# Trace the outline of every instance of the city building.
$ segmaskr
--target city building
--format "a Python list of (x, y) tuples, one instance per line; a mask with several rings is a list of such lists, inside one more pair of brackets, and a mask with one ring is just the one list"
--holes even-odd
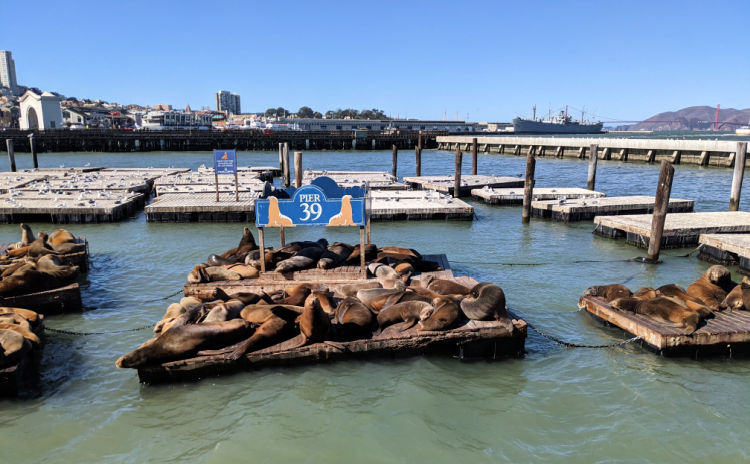
[(240, 96), (236, 93), (231, 93), (225, 90), (221, 90), (215, 94), (216, 98), (216, 110), (220, 112), (224, 112), (227, 114), (241, 114)]
[(197, 112), (169, 111), (149, 111), (141, 116), (141, 121), (140, 128), (150, 130), (179, 129), (209, 129), (212, 124), (212, 114), (209, 112)]
[(0, 87), (9, 88), (12, 95), (18, 95), (18, 87), (15, 68), (15, 64), (10, 51), (0, 50)]
[(286, 125), (302, 131), (363, 130), (381, 131), (386, 130), (416, 130), (462, 132), (477, 132), (477, 123), (461, 121), (423, 120), (381, 120), (337, 119), (299, 118), (281, 118), (273, 125)]
[(63, 120), (60, 102), (61, 98), (49, 92), (45, 92), (40, 95), (28, 89), (19, 99), (20, 108), (19, 129), (59, 129), (63, 127)]

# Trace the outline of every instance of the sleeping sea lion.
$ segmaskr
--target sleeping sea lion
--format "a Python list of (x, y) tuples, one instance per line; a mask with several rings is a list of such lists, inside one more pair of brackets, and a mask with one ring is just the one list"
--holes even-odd
[(219, 266), (207, 266), (204, 270), (208, 277), (210, 282), (219, 281), (233, 281), (242, 280), (242, 276), (238, 272)]
[(688, 286), (686, 291), (688, 295), (696, 298), (701, 301), (712, 310), (721, 310), (720, 306), (727, 296), (728, 291), (724, 290), (720, 284), (726, 285), (727, 281), (731, 281), (731, 275), (725, 266), (715, 265), (708, 268), (703, 275), (694, 282)]
[(354, 248), (353, 246), (342, 242), (335, 242), (333, 245), (329, 246), (325, 252), (321, 256), (316, 267), (324, 269), (330, 269), (338, 266), (346, 260), (352, 252)]
[(156, 323), (153, 330), (154, 333), (161, 333), (164, 327), (164, 325), (169, 323), (181, 315), (186, 311), (184, 307), (178, 303), (171, 303), (167, 308), (164, 315), (161, 320)]
[[(361, 260), (360, 245), (356, 245), (351, 253), (344, 263), (346, 265), (359, 265)], [(372, 244), (366, 244), (364, 248), (365, 250), (365, 261), (369, 262), (375, 259), (378, 253), (378, 249), (376, 245)]]
[(371, 335), (373, 319), (372, 314), (369, 308), (356, 298), (348, 297), (339, 302), (336, 308), (333, 321), (334, 325), (333, 329), (338, 339), (345, 340), (368, 337)]
[(265, 292), (259, 291), (259, 293), (249, 292), (240, 292), (228, 294), (222, 289), (217, 287), (214, 294), (216, 298), (224, 301), (228, 301), (232, 299), (237, 299), (246, 305), (255, 304), (263, 301), (269, 304), (274, 303)]
[(201, 323), (216, 322), (226, 321), (239, 318), (242, 310), (245, 306), (241, 301), (236, 299), (234, 300), (230, 300), (226, 302), (222, 302), (213, 306)]
[(5, 367), (15, 365), (28, 351), (32, 349), (32, 343), (15, 330), (0, 330), (0, 366)]
[(369, 308), (372, 312), (376, 314), (383, 309), (399, 302), (404, 295), (405, 291), (405, 288), (397, 288), (388, 289), (382, 288), (361, 289), (356, 292), (356, 298)]
[(301, 250), (295, 255), (287, 259), (280, 262), (276, 265), (275, 271), (280, 273), (289, 272), (306, 269), (315, 266), (325, 250), (325, 248), (319, 247), (306, 247)]
[(462, 311), (468, 318), (476, 320), (496, 320), (507, 317), (506, 308), (506, 300), (503, 290), (498, 286), (489, 282), (482, 282), (473, 287), (467, 297), (461, 300), (460, 305)]
[(287, 296), (275, 302), (276, 304), (297, 306), (302, 307), (306, 299), (311, 292), (312, 285), (308, 284), (301, 284), (285, 288), (284, 291)]
[(25, 265), (30, 264), (28, 261), (21, 260), (19, 261), (14, 263), (10, 265), (1, 273), (0, 274), (0, 278), (4, 278), (10, 275), (11, 275), (20, 268)]
[(604, 299), (608, 303), (618, 298), (631, 297), (632, 293), (627, 287), (621, 284), (609, 284), (611, 285), (591, 286), (584, 291), (584, 296), (591, 296)]
[(442, 295), (466, 295), (470, 293), (471, 289), (454, 281), (445, 279), (434, 279), (428, 284), (427, 289)]
[(401, 322), (406, 322), (401, 331), (407, 330), (419, 321), (423, 321), (431, 316), (435, 308), (430, 303), (421, 301), (410, 301), (406, 302), (401, 302), (391, 306), (379, 312), (377, 316), (377, 321), (381, 330), (389, 325)]
[(736, 286), (733, 290), (729, 292), (719, 307), (725, 308), (731, 311), (737, 311), (739, 310), (750, 311), (750, 280), (746, 275), (740, 284)]
[(31, 342), (36, 345), (40, 343), (39, 337), (33, 332), (29, 328), (13, 323), (2, 322), (0, 325), (0, 330), (10, 330), (14, 331), (18, 333)]
[(79, 271), (79, 267), (66, 265), (61, 259), (53, 255), (44, 255), (37, 260), (36, 266), (36, 270), (54, 278), (54, 283), (50, 283), (50, 288), (52, 288), (71, 283), (77, 278)]
[(51, 233), (47, 239), (47, 243), (54, 249), (59, 245), (66, 243), (75, 243), (76, 239), (70, 232), (65, 229), (57, 229)]
[(9, 313), (15, 313), (20, 315), (33, 324), (39, 320), (39, 314), (36, 312), (28, 309), (22, 308), (10, 307), (0, 306), (0, 314)]
[(613, 300), (610, 304), (615, 309), (648, 316), (658, 321), (669, 323), (677, 327), (685, 329), (687, 333), (691, 333), (696, 330), (701, 319), (697, 312), (689, 310), (675, 301), (664, 297), (658, 297), (646, 300), (642, 300), (626, 297)]
[(32, 257), (38, 257), (43, 256), (49, 254), (60, 254), (52, 249), (47, 243), (48, 235), (43, 232), (39, 232), (37, 239), (30, 243), (27, 254)]
[(0, 323), (14, 324), (25, 328), (31, 330), (31, 325), (29, 321), (20, 315), (16, 313), (0, 313)]
[(253, 331), (250, 324), (242, 319), (234, 319), (229, 321), (186, 325), (175, 327), (148, 341), (132, 352), (122, 356), (116, 362), (116, 366), (122, 368), (137, 368), (145, 365), (165, 362), (190, 357), (194, 355), (203, 348), (216, 348), (229, 345), (245, 337)]
[(243, 263), (237, 263), (233, 264), (222, 266), (222, 267), (228, 270), (239, 274), (242, 279), (257, 278), (260, 274), (259, 270), (253, 266), (248, 265)]
[(458, 302), (454, 297), (443, 296), (433, 300), (434, 311), (426, 320), (419, 321), (417, 330), (424, 331), (435, 331), (446, 330), (452, 327), (461, 317), (461, 310)]
[(391, 267), (385, 264), (379, 263), (372, 263), (368, 265), (369, 272), (376, 278), (383, 288), (389, 289), (397, 286), (397, 282), (401, 282), (399, 274)]
[(696, 298), (689, 295), (687, 293), (683, 288), (675, 284), (670, 284), (658, 287), (655, 291), (658, 296), (666, 297), (678, 302), (688, 309), (697, 312), (701, 318), (705, 318), (713, 316), (713, 311), (709, 308), (701, 301)]

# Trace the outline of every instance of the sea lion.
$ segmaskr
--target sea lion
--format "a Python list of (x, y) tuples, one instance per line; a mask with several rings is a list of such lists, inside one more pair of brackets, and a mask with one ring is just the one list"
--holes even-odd
[(54, 287), (71, 283), (77, 278), (79, 271), (79, 267), (66, 265), (61, 259), (53, 255), (44, 255), (37, 260), (36, 266), (36, 270), (52, 277), (55, 281)]
[(6, 330), (0, 330), (0, 366), (10, 366), (16, 364), (28, 351), (32, 349), (32, 343), (19, 333), (17, 331), (5, 329)]
[(721, 308), (725, 308), (731, 311), (743, 310), (748, 311), (750, 310), (750, 280), (746, 275), (740, 284), (738, 285), (728, 293), (726, 297), (720, 305)]
[(29, 246), (23, 246), (14, 248), (8, 250), (5, 256), (8, 258), (17, 258), (25, 256), (28, 254)]
[(27, 224), (21, 223), (20, 226), (22, 230), (21, 239), (21, 243), (25, 246), (29, 246), (35, 239), (33, 233), (31, 229)]
[(11, 275), (4, 278), (0, 282), (0, 295), (5, 296), (11, 296), (24, 294), (36, 291), (43, 291), (48, 289), (48, 282), (45, 278), (44, 274), (29, 266), (24, 266)]
[(591, 296), (603, 299), (609, 303), (615, 299), (632, 296), (632, 292), (625, 286), (621, 284), (608, 284), (610, 285), (592, 286), (588, 287), (584, 292), (584, 296)]
[(321, 288), (312, 290), (310, 295), (308, 299), (313, 297), (317, 300), (317, 304), (319, 304), (324, 312), (329, 316), (333, 316), (335, 313), (335, 306), (333, 305), (331, 297), (329, 295), (327, 287)]
[(402, 331), (408, 330), (419, 321), (423, 321), (430, 317), (435, 309), (430, 302), (419, 301), (409, 301), (395, 304), (379, 312), (377, 316), (377, 321), (381, 330), (389, 325), (401, 322), (407, 322), (400, 330)]
[(20, 315), (16, 313), (0, 313), (0, 323), (15, 324), (25, 328), (31, 330), (31, 325), (29, 321)]
[(449, 296), (443, 296), (433, 300), (432, 305), (434, 309), (433, 313), (426, 319), (418, 322), (418, 330), (423, 331), (435, 331), (446, 330), (452, 327), (461, 317), (461, 310), (457, 299)]
[(215, 297), (220, 300), (227, 301), (234, 299), (240, 300), (245, 305), (255, 304), (261, 301), (271, 304), (274, 303), (265, 292), (259, 291), (259, 293), (249, 292), (239, 292), (229, 295), (222, 288), (217, 288), (215, 292)]
[(237, 247), (235, 247), (224, 252), (219, 255), (209, 255), (208, 264), (212, 266), (219, 266), (243, 262), (251, 251), (257, 250), (258, 248), (253, 235), (249, 228), (245, 227), (243, 231), (243, 235)]
[(44, 232), (40, 232), (37, 237), (34, 241), (30, 243), (27, 254), (33, 258), (40, 257), (49, 254), (60, 254), (52, 249), (47, 243), (48, 235)]
[(356, 298), (348, 297), (339, 302), (336, 308), (333, 321), (334, 324), (333, 329), (338, 339), (346, 340), (366, 337), (370, 336), (373, 319), (372, 314), (369, 308)]
[(395, 272), (396, 271), (399, 276), (409, 276), (416, 271), (415, 270), (414, 268), (411, 264), (407, 263), (400, 263), (395, 266), (394, 267)]
[(428, 284), (427, 289), (442, 295), (466, 295), (470, 293), (471, 289), (454, 281), (445, 279), (434, 279)]
[(310, 294), (305, 301), (303, 312), (297, 319), (299, 324), (300, 331), (303, 337), (302, 344), (322, 342), (326, 338), (329, 333), (331, 325), (330, 318), (323, 308), (320, 302), (317, 294)]
[(195, 266), (187, 276), (187, 282), (190, 284), (203, 283), (210, 282), (210, 278), (205, 270), (207, 266), (204, 264), (200, 264)]
[(417, 259), (422, 259), (422, 255), (417, 251), (413, 249), (406, 248), (393, 246), (385, 246), (381, 248), (381, 252), (387, 253), (391, 253), (410, 256)]
[(353, 219), (353, 212), (351, 204), (351, 200), (352, 196), (347, 194), (342, 196), (341, 201), (341, 207), (340, 212), (330, 218), (328, 225), (331, 226), (352, 226), (356, 225)]
[(372, 312), (376, 314), (383, 309), (399, 302), (405, 293), (405, 288), (392, 288), (388, 289), (382, 288), (374, 288), (370, 289), (362, 289), (357, 291), (356, 298), (368, 307)]
[[(159, 331), (157, 331), (158, 324), (153, 331), (163, 333), (173, 328), (179, 327), (196, 321), (200, 314), (203, 308), (202, 302), (198, 299), (194, 297), (185, 297), (180, 300), (180, 305), (185, 311), (181, 313), (177, 316), (171, 319), (164, 319)], [(173, 311), (178, 312), (173, 306)]]
[(11, 330), (15, 331), (31, 342), (36, 345), (40, 343), (39, 337), (33, 332), (29, 328), (13, 323), (2, 322), (0, 325), (0, 330)]
[[(361, 256), (360, 249), (360, 245), (356, 245), (352, 252), (346, 260), (344, 264), (347, 265), (360, 265)], [(372, 244), (366, 244), (364, 250), (365, 248), (365, 261), (369, 262), (375, 259), (378, 253), (378, 249), (376, 245)]]
[(380, 263), (372, 263), (368, 265), (368, 269), (376, 278), (383, 288), (389, 289), (397, 286), (397, 282), (402, 282), (398, 273), (390, 266)]
[(47, 243), (54, 249), (59, 245), (66, 243), (75, 243), (76, 239), (70, 232), (65, 229), (57, 229), (49, 235), (47, 239)]
[(615, 309), (648, 316), (658, 321), (669, 323), (677, 327), (686, 329), (686, 333), (691, 333), (696, 330), (701, 318), (697, 312), (689, 310), (674, 300), (664, 297), (658, 297), (646, 300), (641, 300), (634, 298), (625, 297), (613, 300), (610, 304)]
[(489, 282), (482, 282), (473, 287), (467, 297), (462, 299), (460, 303), (461, 310), (469, 318), (475, 320), (496, 320), (507, 317), (506, 308), (506, 300), (503, 290), (498, 286)]
[(209, 312), (201, 323), (218, 322), (239, 318), (242, 310), (245, 306), (241, 301), (234, 299), (236, 300), (231, 300), (217, 304), (211, 308)]
[(167, 308), (164, 315), (161, 319), (154, 327), (153, 332), (156, 333), (161, 333), (164, 327), (164, 325), (169, 323), (181, 315), (186, 311), (184, 307), (178, 303), (171, 303)]
[(14, 313), (18, 314), (33, 324), (39, 321), (39, 315), (37, 312), (27, 309), (23, 308), (9, 307), (2, 306), (0, 309), (0, 314), (9, 313)]
[(11, 264), (1, 273), (0, 274), (0, 278), (4, 278), (10, 275), (11, 275), (24, 265), (31, 264), (27, 261), (21, 260), (19, 261)]
[(207, 266), (204, 270), (208, 277), (210, 282), (219, 281), (233, 281), (242, 280), (242, 277), (239, 273), (229, 269), (226, 269), (220, 266)]
[(148, 341), (132, 352), (122, 356), (116, 362), (116, 366), (122, 368), (137, 368), (145, 365), (164, 362), (191, 357), (203, 348), (215, 348), (227, 346), (245, 337), (253, 331), (250, 324), (242, 319), (234, 319), (229, 321), (186, 325), (170, 329), (158, 337)]
[(675, 284), (669, 284), (657, 288), (655, 292), (659, 296), (666, 297), (678, 302), (688, 309), (697, 312), (701, 318), (706, 318), (713, 315), (713, 311), (709, 308), (700, 300), (687, 294), (686, 290)]
[(724, 290), (721, 285), (727, 285), (727, 281), (731, 281), (731, 275), (725, 266), (715, 265), (708, 268), (703, 275), (687, 287), (686, 293), (691, 296), (696, 298), (701, 301), (712, 310), (721, 310), (720, 306), (727, 296), (728, 291)]
[(738, 283), (732, 280), (730, 270), (724, 266), (720, 265), (713, 265), (708, 268), (704, 274), (710, 282), (720, 287), (724, 292), (729, 293)]
[(243, 279), (257, 278), (260, 274), (259, 270), (253, 266), (248, 265), (240, 263), (233, 264), (222, 266), (222, 267), (230, 271), (237, 273)]
[(327, 249), (321, 256), (317, 264), (317, 268), (330, 269), (338, 266), (346, 260), (352, 252), (354, 248), (353, 246), (342, 242), (335, 242), (327, 248)]
[(275, 269), (276, 272), (284, 273), (285, 272), (291, 272), (309, 268), (314, 266), (320, 258), (325, 250), (324, 248), (318, 247), (306, 247), (301, 250), (295, 255), (278, 263)]

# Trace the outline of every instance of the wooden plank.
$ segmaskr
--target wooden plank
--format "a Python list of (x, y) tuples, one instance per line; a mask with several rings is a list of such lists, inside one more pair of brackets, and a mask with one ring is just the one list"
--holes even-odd
[(69, 285), (55, 289), (21, 295), (4, 297), (0, 297), (0, 306), (16, 307), (29, 309), (47, 315), (81, 311), (82, 307), (80, 289), (78, 283), (74, 283)]

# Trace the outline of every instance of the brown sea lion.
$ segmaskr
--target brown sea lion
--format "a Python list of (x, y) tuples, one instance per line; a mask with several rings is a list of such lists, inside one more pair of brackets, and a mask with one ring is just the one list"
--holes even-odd
[(7, 251), (6, 257), (11, 258), (17, 258), (25, 256), (28, 254), (29, 246), (22, 246), (20, 247), (14, 248)]
[(328, 335), (330, 330), (331, 324), (329, 315), (324, 311), (317, 294), (310, 294), (305, 301), (303, 312), (297, 319), (299, 325), (300, 331), (304, 338), (301, 344), (322, 342)]
[(187, 276), (187, 282), (191, 284), (201, 283), (205, 283), (210, 282), (210, 278), (205, 270), (207, 266), (204, 264), (200, 264), (195, 266)]
[(242, 310), (245, 306), (240, 300), (234, 299), (236, 300), (230, 300), (226, 302), (221, 302), (213, 306), (201, 323), (218, 322), (239, 318)]
[(427, 289), (442, 295), (466, 295), (470, 293), (471, 289), (454, 281), (445, 279), (434, 279), (428, 284)]
[(32, 343), (15, 330), (0, 330), (0, 366), (5, 367), (15, 365), (26, 353), (32, 349)]
[(178, 303), (173, 303), (168, 306), (162, 319), (155, 324), (153, 331), (155, 333), (161, 333), (164, 327), (164, 325), (169, 323), (181, 315), (186, 311), (184, 307)]
[(458, 300), (452, 297), (444, 296), (433, 300), (432, 304), (434, 308), (432, 315), (423, 321), (419, 321), (417, 330), (424, 331), (437, 331), (450, 329), (461, 317), (461, 311)]
[(467, 297), (461, 300), (460, 305), (462, 311), (468, 318), (476, 320), (498, 320), (507, 316), (506, 309), (506, 300), (503, 290), (498, 286), (489, 282), (482, 282), (473, 287)]
[(47, 242), (53, 249), (57, 249), (56, 247), (65, 243), (75, 243), (76, 239), (70, 232), (65, 229), (56, 229), (47, 237)]
[(237, 263), (233, 264), (227, 265), (221, 267), (236, 273), (243, 279), (257, 278), (260, 274), (259, 270), (253, 266), (247, 265), (243, 263)]
[(79, 267), (66, 265), (61, 259), (53, 255), (46, 255), (38, 258), (36, 265), (36, 270), (52, 277), (55, 281), (55, 287), (72, 283), (77, 277), (79, 273)]
[(726, 297), (720, 305), (721, 308), (730, 310), (731, 311), (737, 311), (739, 310), (750, 311), (750, 280), (746, 275), (740, 284), (738, 285), (728, 293)]
[(269, 304), (274, 303), (265, 292), (258, 291), (258, 293), (252, 292), (240, 292), (228, 294), (221, 288), (217, 288), (215, 291), (215, 297), (220, 300), (227, 301), (234, 299), (240, 300), (245, 305), (255, 304), (262, 301)]
[(709, 317), (713, 315), (713, 311), (709, 308), (700, 300), (687, 294), (686, 290), (675, 284), (667, 284), (656, 289), (657, 295), (669, 298), (681, 304), (690, 310), (698, 312), (699, 316), (703, 318)]
[(395, 266), (394, 267), (395, 272), (396, 271), (399, 276), (408, 276), (415, 272), (414, 268), (411, 264), (407, 263), (400, 263)]
[(398, 254), (408, 256), (419, 259), (422, 259), (422, 255), (418, 252), (416, 250), (407, 248), (392, 246), (383, 246), (380, 252)]
[(39, 315), (37, 312), (27, 309), (23, 308), (9, 307), (2, 306), (0, 309), (0, 314), (9, 313), (14, 313), (18, 314), (33, 324), (39, 321)]
[[(161, 326), (159, 332), (162, 333), (174, 328), (189, 324), (197, 320), (203, 308), (202, 302), (198, 299), (194, 297), (185, 297), (180, 300), (180, 304), (185, 311), (172, 319), (163, 319), (164, 322)], [(157, 332), (156, 327), (153, 331)]]
[(49, 254), (60, 254), (52, 249), (47, 243), (48, 235), (41, 231), (38, 235), (37, 239), (30, 243), (27, 254), (30, 256), (35, 258)]
[(20, 268), (25, 265), (30, 264), (28, 261), (20, 260), (16, 262), (11, 264), (1, 273), (0, 274), (0, 278), (3, 278), (13, 274), (15, 272)]
[(724, 266), (720, 265), (714, 265), (709, 267), (704, 274), (710, 282), (718, 286), (728, 294), (738, 283), (732, 280), (730, 270)]
[(348, 297), (339, 302), (336, 308), (333, 320), (334, 325), (333, 330), (338, 339), (345, 340), (367, 337), (371, 335), (373, 319), (373, 315), (369, 308), (356, 298)]
[(287, 296), (275, 302), (277, 304), (299, 306), (299, 307), (303, 306), (306, 299), (311, 292), (311, 285), (307, 284), (299, 284), (291, 287), (287, 287), (283, 290)]
[(46, 279), (44, 274), (29, 266), (24, 266), (11, 275), (4, 278), (0, 282), (0, 295), (5, 296), (11, 296), (24, 294), (39, 291), (43, 291), (49, 289), (48, 284), (48, 279)]
[(122, 368), (136, 368), (147, 365), (191, 357), (204, 348), (217, 348), (226, 346), (248, 336), (252, 331), (251, 325), (242, 319), (234, 319), (229, 321), (200, 324), (191, 324), (173, 328), (165, 332), (160, 336), (146, 342), (132, 352), (122, 356), (116, 362), (116, 366)]
[(20, 226), (22, 230), (21, 243), (25, 246), (29, 246), (35, 239), (35, 238), (31, 229), (27, 224), (21, 223)]
[(326, 249), (319, 247), (306, 247), (301, 250), (291, 257), (280, 262), (276, 266), (275, 271), (280, 273), (291, 272), (317, 266), (316, 264)]
[(238, 272), (219, 266), (207, 266), (204, 270), (208, 276), (211, 282), (218, 281), (233, 281), (242, 280), (241, 276)]
[(0, 313), (0, 323), (15, 324), (23, 327), (27, 329), (31, 330), (31, 323), (20, 315), (16, 313)]
[(25, 338), (35, 344), (39, 344), (40, 340), (38, 336), (28, 328), (14, 323), (2, 322), (4, 323), (0, 323), (0, 330), (12, 330), (17, 332)]
[(635, 298), (624, 297), (626, 298), (617, 298), (610, 303), (612, 307), (618, 310), (648, 316), (655, 320), (669, 323), (677, 327), (685, 329), (687, 333), (691, 333), (696, 330), (701, 319), (697, 312), (689, 310), (677, 302), (668, 298), (662, 297), (658, 297), (646, 300), (639, 300)]
[(357, 291), (356, 298), (369, 308), (372, 312), (376, 314), (383, 309), (399, 302), (406, 292), (405, 288), (393, 288), (389, 289), (379, 288), (374, 288), (370, 289), (362, 289)]
[[(352, 252), (346, 260), (344, 264), (347, 265), (360, 265), (361, 256), (360, 249), (360, 245), (356, 245)], [(378, 249), (376, 245), (372, 244), (366, 244), (364, 250), (365, 248), (365, 261), (370, 262), (376, 258), (378, 253)]]
[(400, 278), (401, 276), (391, 267), (385, 264), (379, 263), (372, 263), (368, 265), (369, 272), (376, 278), (383, 288), (389, 289), (397, 286), (397, 282), (402, 282)]
[(584, 292), (584, 296), (591, 296), (601, 298), (608, 302), (608, 303), (618, 298), (631, 297), (632, 293), (627, 287), (621, 284), (609, 284), (611, 285), (591, 286)]
[(407, 330), (419, 321), (423, 321), (431, 316), (435, 308), (430, 303), (421, 301), (410, 301), (406, 302), (401, 302), (391, 306), (379, 312), (377, 316), (377, 321), (381, 330), (389, 325), (401, 322), (406, 322), (401, 331)]
[(726, 285), (727, 281), (731, 281), (731, 275), (726, 267), (718, 265), (710, 266), (705, 273), (694, 282), (688, 286), (686, 293), (691, 296), (701, 301), (712, 310), (721, 310), (720, 306), (726, 297), (728, 292), (722, 288), (719, 284)]
[(315, 297), (318, 303), (327, 315), (332, 316), (335, 314), (335, 306), (334, 306), (330, 295), (327, 288), (322, 289), (312, 290), (311, 297)]
[(354, 247), (351, 245), (341, 242), (335, 242), (327, 248), (327, 249), (321, 256), (317, 264), (317, 268), (328, 269), (335, 268), (345, 261), (353, 251)]
[(207, 264), (211, 266), (220, 266), (244, 262), (248, 254), (255, 250), (259, 249), (249, 228), (245, 227), (243, 231), (243, 235), (237, 247), (228, 250), (218, 255), (214, 254), (210, 255), (208, 259)]

